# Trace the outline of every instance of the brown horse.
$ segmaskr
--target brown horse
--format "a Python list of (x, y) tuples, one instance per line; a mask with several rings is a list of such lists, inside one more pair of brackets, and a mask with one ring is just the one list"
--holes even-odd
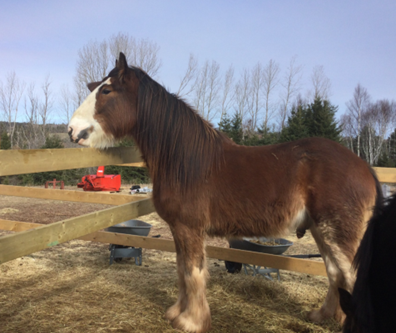
[(105, 147), (126, 136), (132, 136), (139, 147), (153, 182), (153, 201), (159, 215), (169, 224), (176, 245), (179, 283), (179, 296), (177, 301), (166, 313), (166, 318), (172, 322), (173, 327), (190, 332), (207, 332), (211, 325), (210, 311), (205, 294), (207, 275), (204, 241), (205, 235), (230, 237), (255, 236), (266, 236), (277, 237), (297, 228), (300, 236), (309, 228), (315, 239), (326, 265), (330, 287), (322, 308), (309, 313), (309, 318), (315, 322), (334, 316), (342, 321), (344, 316), (339, 306), (338, 287), (352, 291), (355, 277), (351, 264), (376, 201), (378, 182), (374, 173), (366, 163), (346, 148), (334, 142), (320, 138), (312, 138), (276, 145), (256, 147), (239, 146), (216, 130), (181, 99), (167, 91), (139, 68), (128, 67), (125, 56), (121, 53), (114, 69), (100, 82), (87, 85), (92, 92), (74, 114), (69, 126), (69, 133), (71, 140), (84, 146)]

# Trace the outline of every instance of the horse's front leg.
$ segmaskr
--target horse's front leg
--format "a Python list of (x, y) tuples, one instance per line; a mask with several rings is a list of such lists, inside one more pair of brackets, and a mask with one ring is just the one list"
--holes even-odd
[(177, 301), (173, 306), (169, 308), (166, 314), (166, 318), (172, 321), (172, 327), (189, 332), (206, 332), (210, 329), (211, 323), (210, 311), (208, 303), (206, 299), (206, 282), (208, 274), (206, 264), (204, 246), (204, 233), (196, 230), (191, 230), (184, 226), (179, 226), (176, 228), (172, 228), (177, 254), (177, 260), (179, 283), (179, 296)]

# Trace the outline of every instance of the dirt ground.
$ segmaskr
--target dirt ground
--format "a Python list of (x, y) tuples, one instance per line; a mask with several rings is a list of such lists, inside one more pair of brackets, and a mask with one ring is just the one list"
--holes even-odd
[[(137, 266), (132, 259), (125, 259), (110, 266), (108, 244), (95, 243), (75, 240), (0, 265), (0, 332), (24, 333), (71, 332), (176, 332), (163, 318), (164, 311), (177, 300), (176, 254), (155, 250), (143, 249), (143, 266)], [(321, 325), (312, 324), (305, 319), (306, 312), (321, 305), (327, 292), (328, 278), (281, 271), (281, 281), (271, 281), (261, 276), (248, 276), (242, 273), (236, 274), (227, 273), (223, 261), (208, 258), (208, 266), (211, 277), (208, 283), (208, 299), (212, 315), (212, 332), (333, 332), (341, 330), (336, 321), (330, 320)], [(40, 223), (50, 223), (111, 207), (106, 205), (79, 203), (0, 196), (0, 219)], [(309, 232), (300, 241), (293, 235), (284, 236), (295, 244), (286, 252), (292, 254), (313, 254), (319, 252)], [(156, 212), (139, 218), (153, 225), (149, 235), (159, 235), (167, 240), (172, 238), (169, 228)], [(222, 239), (209, 239), (207, 244), (228, 247), (228, 242)], [(127, 192), (130, 186), (124, 184), (123, 191)], [(0, 236), (11, 232), (0, 231)]]

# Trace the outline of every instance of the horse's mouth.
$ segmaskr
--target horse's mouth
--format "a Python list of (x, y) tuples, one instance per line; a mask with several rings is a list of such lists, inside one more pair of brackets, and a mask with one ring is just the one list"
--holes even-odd
[(86, 145), (86, 142), (89, 137), (90, 133), (92, 130), (92, 128), (91, 127), (80, 131), (76, 138), (73, 134), (73, 128), (69, 127), (68, 136), (69, 134), (70, 140), (71, 142), (76, 143), (80, 145)]

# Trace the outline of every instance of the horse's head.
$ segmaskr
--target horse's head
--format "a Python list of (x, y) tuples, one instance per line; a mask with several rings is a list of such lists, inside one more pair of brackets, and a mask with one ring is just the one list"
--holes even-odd
[(139, 83), (136, 73), (137, 69), (129, 68), (124, 54), (120, 53), (119, 59), (116, 63), (116, 67), (112, 70), (106, 78), (99, 82), (88, 83), (88, 87), (91, 93), (74, 113), (68, 127), (68, 133), (72, 142), (85, 146), (101, 148), (112, 146), (116, 140), (131, 134), (131, 132), (136, 122), (137, 98)]

